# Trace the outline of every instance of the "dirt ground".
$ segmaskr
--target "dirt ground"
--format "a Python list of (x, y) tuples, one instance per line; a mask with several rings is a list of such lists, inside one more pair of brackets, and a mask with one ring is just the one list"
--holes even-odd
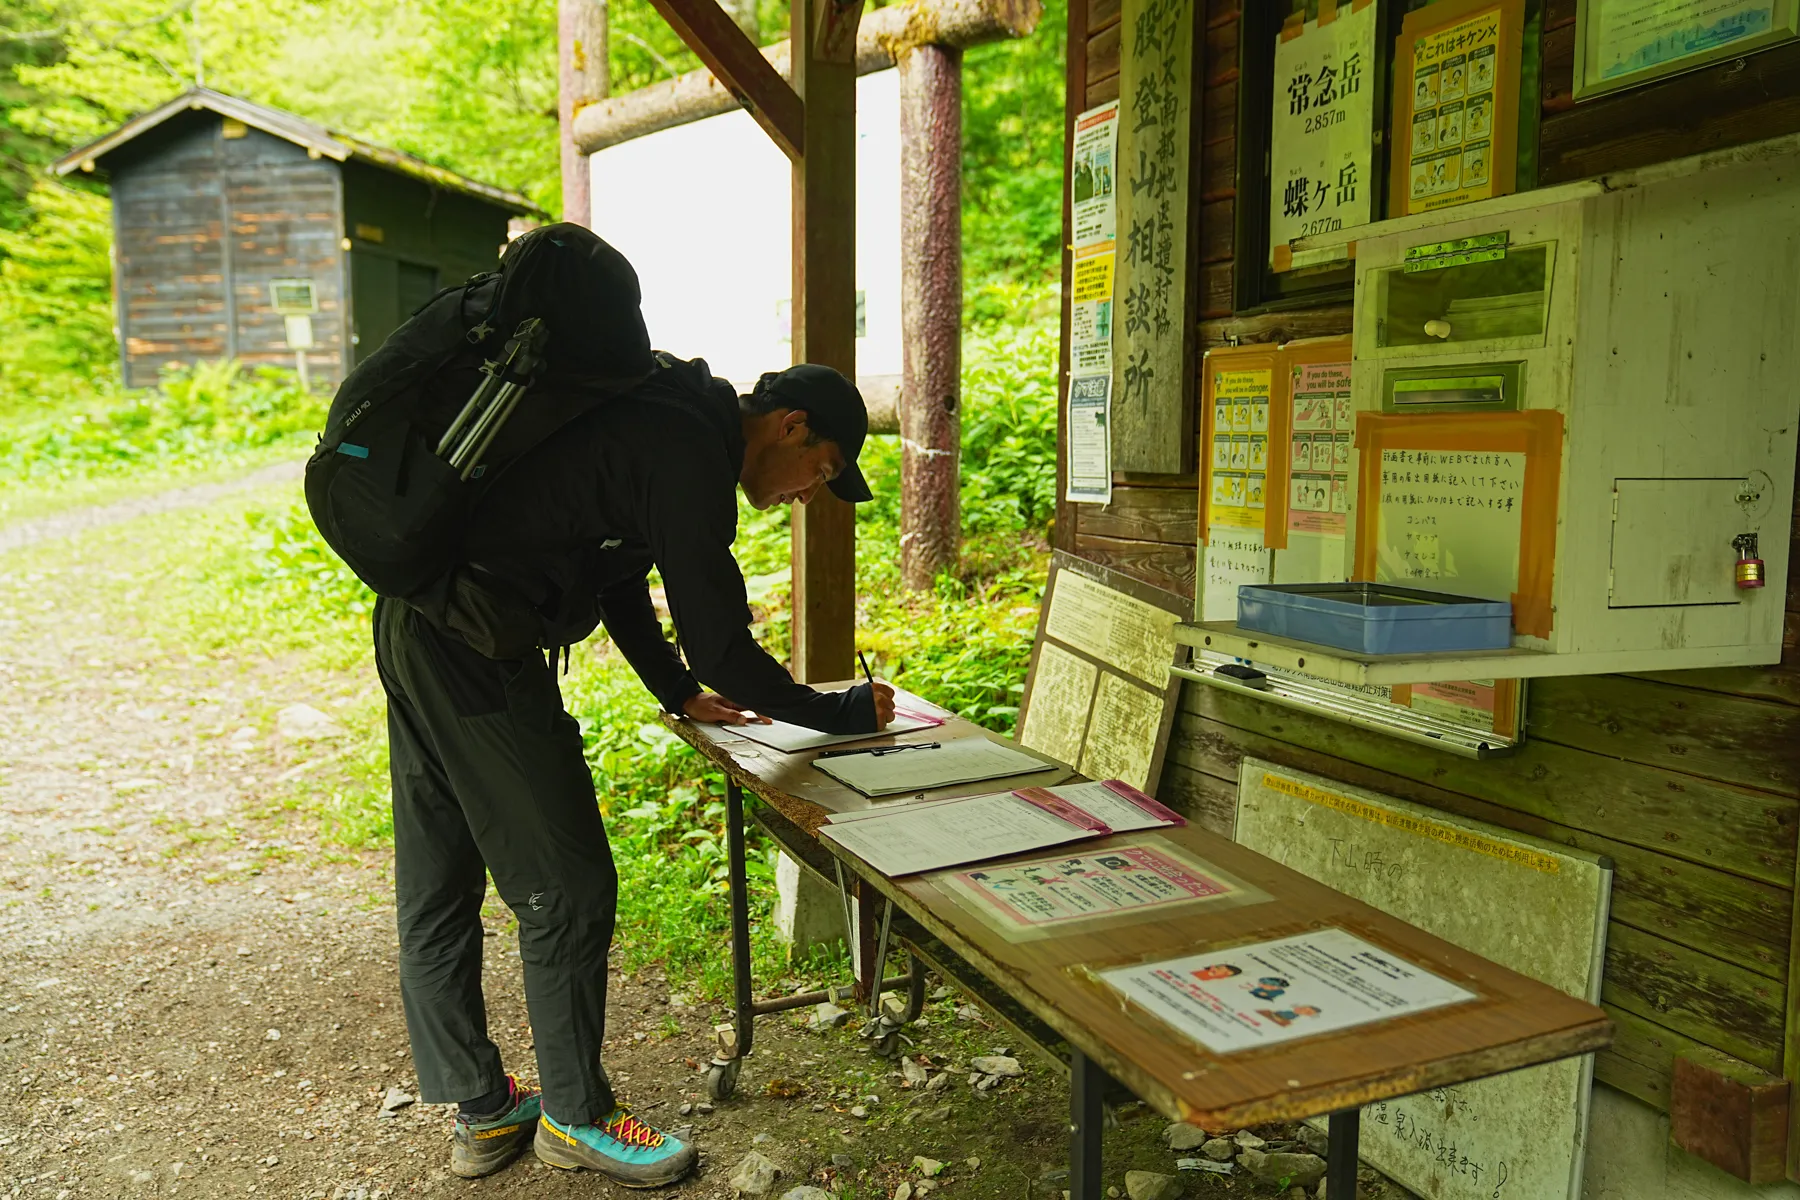
[[(616, 1190), (595, 1176), (546, 1169), (530, 1153), (488, 1181), (464, 1182), (448, 1174), (450, 1110), (416, 1103), (381, 1116), (388, 1089), (417, 1090), (398, 1001), (389, 865), (382, 854), (348, 855), (321, 843), (305, 822), (269, 808), (268, 795), (309, 766), (269, 728), (272, 708), (302, 700), (330, 711), (373, 681), (320, 676), (278, 659), (169, 658), (128, 625), (103, 617), (97, 599), (111, 583), (103, 564), (24, 574), (7, 563), (16, 548), (185, 505), (214, 503), (229, 487), (69, 514), (37, 529), (0, 531), (0, 1197), (263, 1196), (315, 1200), (374, 1200), (405, 1195), (596, 1196)], [(725, 1197), (731, 1168), (753, 1148), (784, 1168), (776, 1194), (810, 1181), (850, 1198), (892, 1197), (919, 1155), (943, 1161), (939, 1195), (1061, 1200), (1066, 1090), (1061, 1078), (1023, 1047), (1006, 1046), (951, 994), (933, 1001), (909, 1051), (938, 1068), (964, 1066), (970, 1056), (1015, 1050), (1027, 1073), (983, 1094), (954, 1071), (942, 1092), (909, 1086), (848, 1029), (813, 1032), (799, 1015), (764, 1020), (735, 1097), (703, 1112), (700, 1074), (720, 1010), (686, 1003), (656, 971), (613, 976), (608, 1066), (623, 1095), (648, 1120), (667, 1129), (687, 1126), (704, 1153), (700, 1173), (668, 1194)], [(494, 910), (486, 974), (490, 1024), (510, 1069), (535, 1077), (514, 941), (503, 910)], [(1127, 1168), (1175, 1173), (1160, 1118), (1138, 1105), (1122, 1110), (1107, 1142), (1107, 1181), (1122, 1188)], [(1248, 1183), (1183, 1172), (1180, 1182), (1189, 1195), (1246, 1194)]]

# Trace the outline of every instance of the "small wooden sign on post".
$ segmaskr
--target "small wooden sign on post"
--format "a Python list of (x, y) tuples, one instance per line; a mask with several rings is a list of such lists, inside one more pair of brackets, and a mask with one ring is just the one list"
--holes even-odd
[(1179, 474), (1190, 466), (1194, 326), (1189, 267), (1193, 204), (1191, 133), (1194, 111), (1194, 5), (1191, 0), (1124, 0), (1121, 23), (1118, 230), (1119, 242), (1115, 272), (1111, 428), (1113, 470)]

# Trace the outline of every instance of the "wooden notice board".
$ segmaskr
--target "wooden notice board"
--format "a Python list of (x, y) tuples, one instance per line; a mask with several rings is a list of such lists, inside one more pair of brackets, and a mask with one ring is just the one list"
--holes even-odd
[(1189, 600), (1060, 552), (1053, 558), (1019, 722), (1019, 743), (1065, 763), (1093, 779), (1117, 778), (1153, 795), (1160, 773), (1180, 682), (1170, 671), (1177, 651), (1171, 631), (1186, 616)]
[[(1361, 901), (1570, 995), (1591, 1001), (1599, 999), (1611, 884), (1610, 864), (1593, 855), (1248, 757), (1241, 763), (1236, 841)], [(1427, 1200), (1487, 1200), (1493, 1193), (1566, 1200), (1580, 1196), (1593, 1059), (1586, 1056), (1373, 1106), (1364, 1110), (1362, 1157)]]
[(1196, 4), (1191, 0), (1123, 0), (1120, 30), (1120, 115), (1118, 141), (1117, 240), (1113, 311), (1112, 464), (1113, 470), (1179, 474), (1189, 468), (1192, 441), (1192, 354), (1196, 319), (1193, 286), (1198, 241), (1189, 235), (1196, 226), (1193, 139)]

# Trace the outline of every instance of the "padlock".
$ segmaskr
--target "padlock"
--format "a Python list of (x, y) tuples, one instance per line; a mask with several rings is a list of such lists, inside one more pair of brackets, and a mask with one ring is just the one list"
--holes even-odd
[(1764, 560), (1758, 556), (1758, 534), (1751, 532), (1741, 534), (1733, 538), (1732, 546), (1739, 553), (1735, 566), (1735, 583), (1740, 590), (1765, 587), (1766, 575)]

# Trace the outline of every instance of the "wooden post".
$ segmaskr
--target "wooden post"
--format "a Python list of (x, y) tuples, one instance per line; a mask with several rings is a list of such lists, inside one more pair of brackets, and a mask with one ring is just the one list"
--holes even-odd
[(558, 104), (564, 220), (586, 227), (592, 225), (591, 170), (587, 156), (574, 141), (575, 120), (583, 107), (609, 96), (609, 38), (607, 0), (558, 0), (559, 66), (559, 95)]
[[(792, 219), (792, 343), (795, 362), (821, 362), (855, 378), (855, 96), (854, 35), (861, 7), (838, 0), (792, 0), (793, 87), (803, 105), (803, 153), (794, 156)], [(795, 677), (802, 682), (845, 680), (854, 675), (855, 547), (853, 507), (824, 490), (808, 505), (795, 506), (792, 539), (792, 664)], [(832, 46), (841, 46), (844, 22), (850, 25), (849, 51), (837, 62), (821, 57), (818, 33), (828, 31)]]
[[(1071, 295), (1073, 220), (1069, 180), (1073, 167), (1073, 141), (1076, 116), (1086, 108), (1088, 0), (1069, 0), (1067, 16), (1064, 164), (1062, 192), (1062, 213), (1061, 296)], [(1070, 379), (1071, 304), (1062, 302), (1058, 373), (1057, 466), (1054, 519), (1051, 541), (1055, 549), (1073, 552), (1077, 546), (1077, 506), (1066, 499), (1069, 436), (1067, 411)]]
[(904, 586), (927, 591), (939, 572), (956, 564), (960, 547), (959, 465), (960, 449), (960, 347), (962, 288), (960, 220), (961, 98), (961, 51), (953, 47), (924, 44), (899, 60), (901, 151), (903, 381), (900, 408), (902, 451), (901, 563)]

